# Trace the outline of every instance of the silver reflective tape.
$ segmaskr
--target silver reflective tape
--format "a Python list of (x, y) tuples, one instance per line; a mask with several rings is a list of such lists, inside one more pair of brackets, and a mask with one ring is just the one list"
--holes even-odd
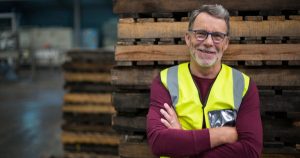
[(175, 108), (176, 103), (177, 105), (179, 95), (178, 86), (178, 66), (173, 66), (168, 69), (167, 76), (167, 83), (168, 89), (170, 93), (173, 106)]
[(244, 78), (241, 72), (237, 71), (236, 69), (232, 69), (233, 79), (233, 86), (234, 100), (234, 104), (236, 111), (238, 111), (241, 103), (242, 102), (244, 86)]

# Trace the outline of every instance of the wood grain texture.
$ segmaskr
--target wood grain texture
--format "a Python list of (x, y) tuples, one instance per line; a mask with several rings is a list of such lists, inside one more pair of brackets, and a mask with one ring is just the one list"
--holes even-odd
[(103, 73), (93, 73), (79, 72), (81, 73), (75, 72), (77, 73), (71, 72), (65, 72), (64, 75), (65, 81), (68, 82), (95, 82), (106, 83), (110, 83), (111, 81), (111, 76), (109, 72)]
[[(244, 68), (239, 70), (245, 73), (251, 77), (256, 83), (259, 86), (300, 86), (300, 69), (294, 68), (280, 68), (276, 69), (268, 68), (260, 68), (258, 69), (254, 68), (250, 68), (246, 69)], [(121, 69), (116, 68), (112, 70), (112, 84), (118, 86), (144, 86), (145, 88), (149, 88), (151, 83), (155, 76), (157, 76), (161, 69), (155, 68), (157, 69), (145, 68), (119, 68)]]
[[(230, 44), (227, 51), (224, 53), (223, 60), (300, 60), (300, 44)], [(115, 59), (118, 61), (169, 61), (173, 60), (178, 61), (185, 61), (189, 60), (189, 56), (188, 49), (186, 45), (134, 45), (130, 46), (116, 46), (116, 54)]]
[(63, 112), (67, 112), (80, 113), (102, 113), (111, 114), (115, 114), (116, 112), (113, 106), (111, 105), (92, 105), (86, 104), (72, 105), (64, 104), (62, 108)]
[(67, 103), (82, 103), (99, 104), (111, 104), (111, 94), (109, 93), (98, 94), (94, 94), (76, 93), (68, 93), (64, 95), (64, 102)]
[[(237, 37), (254, 37), (258, 36), (262, 37), (267, 36), (300, 36), (300, 21), (298, 20), (285, 20), (281, 21), (277, 20), (252, 21), (238, 21), (234, 20), (230, 22), (231, 27), (230, 32), (230, 36)], [(120, 22), (118, 25), (118, 39), (129, 38), (179, 38), (184, 36), (188, 29), (188, 22), (154, 22), (132, 23), (127, 23)]]
[(163, 12), (185, 12), (190, 11), (194, 9), (198, 9), (201, 5), (206, 4), (222, 4), (226, 9), (231, 10), (286, 10), (284, 9), (291, 10), (298, 10), (300, 7), (299, 1), (295, 0), (284, 0), (286, 1), (278, 0), (246, 0), (242, 1), (238, 0), (208, 0), (187, 0), (183, 1), (179, 0), (114, 0), (113, 9), (114, 13), (140, 13)]
[(65, 150), (64, 154), (64, 158), (118, 158), (120, 157), (116, 155), (102, 154), (104, 155), (94, 153), (84, 152), (68, 152), (70, 151), (66, 152)]
[(119, 154), (121, 157), (132, 158), (156, 158), (156, 156), (154, 156), (150, 150), (150, 148), (146, 142), (145, 141), (141, 142), (135, 142), (121, 141), (120, 145), (119, 146)]
[(113, 119), (113, 128), (118, 130), (119, 131), (124, 131), (141, 132), (145, 132), (146, 126), (146, 117), (143, 116), (139, 117), (128, 117), (118, 116), (114, 116)]
[(109, 135), (110, 134), (88, 133), (78, 133), (66, 132), (62, 132), (62, 142), (65, 143), (87, 143), (96, 144), (113, 145), (119, 145), (120, 143), (120, 136), (111, 134)]
[(64, 71), (69, 72), (101, 72), (110, 72), (110, 70), (113, 66), (112, 62), (111, 64), (94, 63), (84, 62), (65, 62), (63, 65), (63, 67)]

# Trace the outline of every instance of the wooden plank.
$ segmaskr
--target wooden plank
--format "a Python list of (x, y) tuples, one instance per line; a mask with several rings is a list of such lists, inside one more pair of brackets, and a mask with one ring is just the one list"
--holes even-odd
[(300, 15), (290, 15), (289, 18), (291, 20), (300, 20)]
[(118, 116), (114, 116), (113, 119), (113, 128), (120, 132), (146, 132), (146, 117), (139, 116), (137, 117), (130, 117)]
[(119, 18), (119, 23), (134, 23), (135, 22), (134, 18)]
[(83, 61), (94, 62), (99, 63), (100, 62), (104, 64), (109, 63), (113, 63), (114, 61), (114, 52), (110, 50), (100, 49), (94, 50), (76, 49), (72, 49), (67, 52), (67, 56), (73, 60), (74, 61)]
[[(248, 75), (256, 82), (258, 86), (300, 86), (300, 69), (294, 68), (280, 68), (276, 69), (268, 68), (262, 68), (258, 69), (254, 68), (250, 69), (238, 69), (240, 70)], [(122, 86), (142, 86), (145, 88), (149, 88), (151, 83), (153, 79), (157, 76), (161, 69), (141, 68), (130, 68), (126, 69), (122, 68), (116, 68), (112, 70), (112, 83), (113, 85)]]
[(80, 113), (102, 113), (111, 114), (115, 114), (116, 112), (113, 106), (114, 105), (98, 105), (82, 104), (76, 105), (64, 104), (62, 108), (63, 112), (67, 112)]
[(140, 109), (148, 109), (149, 105), (149, 93), (118, 93), (114, 92), (112, 96), (112, 101), (117, 111), (128, 112), (136, 112)]
[(120, 136), (111, 134), (112, 135), (108, 134), (88, 133), (78, 133), (66, 132), (62, 132), (62, 142), (65, 143), (88, 143), (95, 144), (112, 145), (119, 145), (120, 143)]
[(111, 126), (112, 122), (112, 115), (110, 114), (106, 114), (92, 113), (88, 114), (84, 113), (72, 113), (64, 112), (63, 115), (63, 119), (65, 124), (69, 124), (84, 125), (98, 125)]
[(282, 142), (288, 144), (297, 144), (295, 143), (300, 142), (300, 138), (299, 136), (300, 130), (295, 128), (291, 128), (281, 127), (283, 128), (287, 128), (284, 130), (282, 129), (276, 130), (273, 128), (264, 128), (264, 141), (274, 141), (279, 139)]
[[(273, 20), (266, 20), (264, 21), (231, 21), (230, 23), (231, 27), (230, 32), (230, 36), (243, 37), (251, 37), (264, 36), (262, 37), (271, 36), (300, 36), (300, 21), (298, 20), (287, 20), (283, 21)], [(188, 29), (188, 22), (146, 22), (142, 23), (118, 23), (118, 38), (179, 38), (184, 36)]]
[(284, 21), (285, 20), (285, 16), (267, 16), (267, 19), (270, 20), (275, 20)]
[(70, 93), (104, 93), (111, 92), (115, 90), (115, 87), (111, 86), (111, 84), (109, 83), (104, 83), (86, 82), (65, 82), (64, 89)]
[(73, 132), (77, 133), (79, 132), (83, 132), (87, 133), (85, 132), (94, 133), (92, 132), (100, 133), (104, 133), (117, 134), (115, 130), (110, 126), (112, 125), (91, 125), (75, 124), (68, 124), (64, 123), (62, 126), (62, 130), (68, 132)]
[[(103, 155), (114, 155), (114, 156), (118, 155), (118, 146), (114, 145), (113, 146), (111, 145), (91, 144), (87, 144), (79, 143), (72, 144), (68, 143), (69, 144), (63, 144), (64, 152), (73, 153), (77, 153), (77, 154), (81, 153), (85, 153), (92, 154), (87, 157), (88, 158), (95, 158), (90, 156), (98, 155), (102, 156)], [(78, 156), (76, 155), (71, 155), (74, 156)], [(84, 156), (88, 156), (86, 155), (81, 155)], [(84, 157), (79, 157), (82, 158)]]
[(295, 149), (297, 148), (289, 147), (285, 146), (287, 147), (279, 148), (264, 148), (263, 151), (264, 154), (274, 154), (287, 155), (287, 157), (290, 156), (296, 156), (291, 158), (298, 158), (300, 156), (300, 152)]
[(201, 5), (206, 4), (221, 4), (229, 10), (298, 10), (300, 7), (299, 1), (295, 0), (284, 0), (286, 1), (278, 0), (246, 0), (242, 1), (238, 0), (225, 1), (215, 0), (188, 0), (186, 1), (176, 0), (122, 0), (115, 0), (113, 4), (113, 9), (114, 13), (140, 13), (163, 12), (188, 12), (194, 9), (198, 9)]
[(291, 66), (299, 66), (300, 65), (300, 61), (298, 60), (294, 60), (296, 61), (288, 61), (288, 65)]
[(154, 156), (150, 150), (150, 148), (147, 143), (146, 141), (138, 142), (132, 142), (125, 140), (127, 139), (122, 139), (120, 144), (119, 147), (119, 154), (121, 157), (128, 158), (156, 158), (156, 156)]
[(94, 82), (109, 83), (111, 82), (111, 78), (110, 73), (96, 73), (78, 72), (66, 72), (65, 71), (64, 76), (65, 81), (70, 82)]
[(119, 156), (115, 155), (104, 155), (93, 153), (89, 153), (79, 152), (81, 153), (76, 152), (72, 153), (74, 152), (64, 152), (64, 158), (119, 158)]
[(110, 72), (110, 71), (114, 64), (113, 63), (109, 64), (97, 63), (77, 62), (67, 62), (63, 64), (63, 67), (64, 71), (71, 72), (103, 72)]
[(67, 103), (82, 103), (99, 104), (111, 104), (111, 94), (109, 93), (97, 94), (93, 94), (75, 93), (68, 93), (64, 95), (64, 102)]
[[(268, 153), (263, 153), (262, 156), (262, 158), (298, 158), (299, 156), (299, 154), (288, 154), (290, 153), (286, 154), (274, 154), (270, 153), (266, 154)], [(278, 150), (276, 149), (278, 148), (274, 149), (274, 150)]]
[[(224, 53), (223, 60), (300, 60), (300, 44), (233, 44), (229, 45), (228, 50)], [(144, 46), (137, 45), (131, 46), (116, 46), (116, 54), (115, 59), (118, 61), (169, 61), (173, 60), (178, 61), (188, 61), (190, 57), (189, 56), (187, 45), (142, 45)]]
[(263, 21), (263, 17), (261, 16), (245, 16), (245, 20), (248, 21)]
[(266, 63), (265, 61), (266, 65), (282, 65), (282, 61), (266, 61)]

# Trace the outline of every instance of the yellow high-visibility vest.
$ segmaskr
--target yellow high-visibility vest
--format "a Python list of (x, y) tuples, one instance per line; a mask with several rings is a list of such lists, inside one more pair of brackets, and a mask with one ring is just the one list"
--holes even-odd
[[(248, 90), (250, 78), (246, 75), (239, 71), (224, 64), (222, 64), (222, 67), (216, 79), (213, 84), (209, 93), (206, 101), (206, 105), (202, 105), (199, 96), (201, 95), (196, 86), (189, 69), (189, 63), (184, 63), (182, 64), (165, 69), (160, 72), (161, 81), (166, 88), (169, 92), (171, 96), (172, 104), (176, 112), (181, 125), (183, 129), (187, 130), (198, 129), (202, 129), (203, 125), (203, 122), (205, 122), (206, 128), (216, 127), (223, 126), (228, 120), (235, 121), (236, 115), (238, 111), (243, 98)], [(222, 119), (217, 117), (224, 117)], [(203, 121), (204, 117), (205, 121)]]

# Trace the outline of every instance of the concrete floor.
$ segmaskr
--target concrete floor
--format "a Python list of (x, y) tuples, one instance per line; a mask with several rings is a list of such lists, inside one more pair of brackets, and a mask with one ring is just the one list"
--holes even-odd
[(0, 133), (0, 158), (38, 158), (61, 157), (63, 153), (60, 140), (62, 117), (61, 107), (63, 100), (63, 79), (62, 72), (57, 69), (43, 69), (36, 72), (34, 79), (30, 79), (30, 71), (24, 71), (20, 72), (17, 81), (8, 81), (0, 80), (0, 126), (1, 124)]

